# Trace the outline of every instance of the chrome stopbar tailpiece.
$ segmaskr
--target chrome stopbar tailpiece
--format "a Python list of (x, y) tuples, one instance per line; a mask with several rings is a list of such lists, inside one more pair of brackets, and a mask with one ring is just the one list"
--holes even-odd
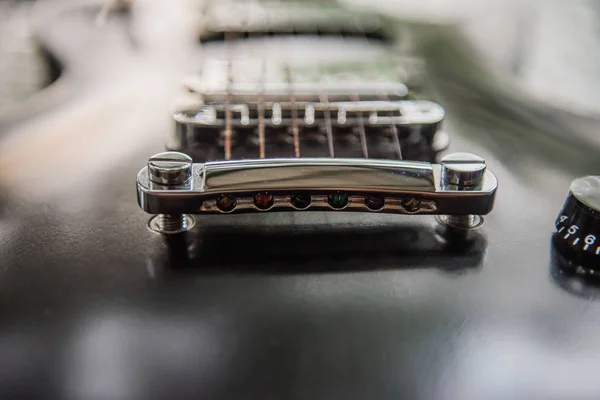
[(296, 158), (252, 159), (193, 163), (191, 158), (183, 153), (165, 152), (153, 156), (137, 176), (138, 201), (141, 208), (150, 214), (159, 214), (155, 228), (164, 233), (185, 231), (190, 225), (188, 214), (225, 214), (285, 211), (343, 211), (406, 214), (423, 214), (442, 215), (441, 222), (448, 226), (468, 230), (480, 225), (480, 215), (486, 215), (492, 210), (497, 183), (495, 175), (486, 169), (485, 160), (468, 153), (455, 153), (444, 158), (440, 164), (413, 161), (337, 158)]

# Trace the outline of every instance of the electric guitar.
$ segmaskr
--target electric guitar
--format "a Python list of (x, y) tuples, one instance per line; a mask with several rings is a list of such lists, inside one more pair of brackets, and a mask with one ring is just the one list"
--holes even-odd
[[(472, 79), (479, 65), (454, 30), (402, 24), (388, 16), (346, 10), (334, 3), (194, 2), (124, 2), (109, 7), (99, 2), (41, 2), (30, 14), (39, 44), (61, 67), (57, 81), (12, 108), (0, 123), (0, 317), (0, 395), (7, 398), (433, 398), (577, 398), (596, 395), (598, 303), (596, 287), (579, 273), (568, 274), (565, 268), (579, 251), (596, 251), (585, 194), (575, 190), (563, 212), (561, 208), (572, 178), (598, 172), (594, 150), (567, 135), (569, 126), (544, 118), (541, 109), (489, 94), (494, 85)], [(559, 140), (552, 140), (559, 127), (566, 132)]]

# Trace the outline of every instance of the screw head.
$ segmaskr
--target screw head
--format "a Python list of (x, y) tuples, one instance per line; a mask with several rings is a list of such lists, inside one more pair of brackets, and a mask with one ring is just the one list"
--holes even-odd
[(310, 194), (300, 193), (296, 193), (291, 196), (291, 201), (294, 207), (295, 207), (299, 209), (304, 209), (308, 208), (311, 203), (311, 196)]
[(346, 207), (348, 203), (348, 197), (346, 193), (340, 192), (333, 192), (335, 193), (331, 193), (328, 197), (328, 201), (331, 206), (335, 209), (342, 209)]
[(152, 182), (164, 185), (179, 185), (188, 181), (192, 175), (192, 169), (193, 161), (188, 155), (177, 152), (162, 152), (150, 157), (147, 165), (148, 169), (149, 178)]
[(418, 211), (421, 207), (422, 202), (420, 198), (414, 197), (407, 197), (403, 199), (402, 198), (401, 203), (402, 207), (408, 212), (410, 213), (414, 213)]
[(381, 196), (375, 196), (377, 195), (373, 196), (366, 196), (365, 199), (365, 204), (370, 210), (377, 211), (382, 209), (385, 205), (385, 198)]
[(216, 204), (219, 209), (224, 212), (228, 212), (233, 211), (233, 210), (237, 205), (237, 200), (235, 197), (228, 195), (222, 195), (217, 198)]
[(442, 183), (447, 184), (461, 186), (477, 186), (482, 182), (486, 169), (486, 164), (484, 159), (476, 155), (469, 153), (454, 153), (446, 156), (441, 160), (442, 170)]
[(274, 197), (271, 193), (265, 192), (258, 192), (254, 197), (254, 205), (258, 208), (262, 210), (266, 210), (272, 207), (274, 203)]

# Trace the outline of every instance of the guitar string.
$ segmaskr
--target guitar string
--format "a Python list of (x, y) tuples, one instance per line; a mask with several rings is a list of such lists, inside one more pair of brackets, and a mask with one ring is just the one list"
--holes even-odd
[(260, 86), (261, 86), (258, 99), (258, 128), (259, 150), (259, 158), (265, 158), (265, 109), (264, 96), (266, 73), (266, 60), (267, 59), (263, 58), (261, 63), (260, 82)]
[[(232, 56), (232, 32), (228, 32), (225, 36), (225, 40), (228, 45), (227, 84), (227, 89), (225, 109), (225, 159), (231, 159), (232, 135), (232, 88), (233, 79), (232, 70), (233, 65)], [(292, 131), (295, 157), (300, 157), (300, 130), (298, 124), (298, 113), (296, 99), (293, 90), (293, 82), (289, 65), (285, 69), (292, 123)], [(258, 98), (258, 119), (259, 153), (260, 158), (264, 158), (266, 154), (265, 145), (265, 107), (264, 96), (266, 73), (266, 61), (263, 57), (261, 72), (261, 87)], [(330, 105), (327, 91), (323, 90), (319, 96), (319, 100), (324, 106), (323, 114), (330, 157), (335, 157), (333, 134)], [(365, 127), (364, 116), (362, 112), (358, 112), (356, 117), (363, 156), (368, 159), (368, 146)], [(395, 149), (399, 160), (403, 158), (397, 126), (391, 120), (390, 127)], [(351, 96), (353, 101), (360, 102), (360, 97), (358, 91)], [(320, 82), (324, 76), (322, 65), (319, 65)], [(388, 93), (381, 95), (382, 100), (390, 100)], [(393, 116), (393, 110), (387, 114)]]
[[(398, 130), (396, 125), (393, 120), (394, 112), (390, 111), (387, 115), (391, 117), (390, 128), (392, 134), (392, 138), (397, 156), (399, 160), (403, 160), (403, 155), (401, 145), (400, 143)], [(390, 96), (386, 93), (381, 95), (380, 98), (385, 101), (390, 101)]]
[(232, 145), (231, 141), (232, 133), (232, 112), (231, 108), (232, 98), (232, 87), (233, 80), (232, 73), (233, 63), (232, 59), (233, 55), (233, 43), (232, 32), (225, 32), (225, 40), (227, 47), (227, 52), (228, 56), (226, 76), (226, 91), (225, 114), (224, 147), (224, 156), (225, 160), (231, 160), (231, 149)]
[[(259, 158), (266, 158), (266, 142), (265, 119), (265, 97), (267, 69), (267, 57), (262, 51), (260, 54), (259, 88), (256, 107), (257, 107), (257, 118), (258, 124), (257, 128), (259, 149)], [(249, 10), (245, 14), (244, 22), (248, 35), (249, 39), (253, 37), (257, 39), (261, 38), (261, 32), (253, 32), (250, 27), (249, 29), (251, 14)]]
[[(390, 126), (392, 129), (392, 137), (394, 141), (394, 145), (396, 146), (396, 151), (398, 154), (398, 159), (403, 160), (404, 158), (402, 154), (402, 147), (400, 144), (400, 138), (398, 135), (398, 128), (394, 122), (395, 121), (391, 121)], [(398, 82), (402, 82), (403, 80), (399, 69), (396, 69), (397, 73), (396, 78)], [(398, 108), (398, 113), (402, 114), (402, 109)], [(398, 64), (399, 66), (400, 62), (399, 60), (393, 64), (395, 65)], [(393, 115), (393, 111), (390, 111), (390, 115)], [(386, 96), (388, 100), (389, 100), (389, 96)]]
[[(324, 118), (327, 138), (329, 150), (329, 156), (334, 159), (335, 156), (334, 146), (333, 139), (333, 133), (331, 117), (331, 113), (329, 109), (329, 103), (327, 91), (323, 90), (319, 95), (319, 100), (324, 106), (323, 114)], [(323, 85), (323, 69), (321, 64), (319, 64), (318, 68), (320, 79), (319, 77), (319, 82)]]
[(298, 112), (297, 108), (296, 99), (293, 89), (292, 76), (290, 67), (287, 65), (285, 70), (286, 78), (288, 85), (288, 95), (290, 104), (292, 124), (292, 131), (294, 147), (294, 151), (295, 157), (300, 157), (299, 127), (298, 120)]
[[(358, 127), (361, 143), (363, 155), (365, 158), (369, 158), (368, 151), (368, 146), (366, 136), (365, 126), (364, 121), (364, 117), (362, 112), (358, 112), (357, 115)], [(360, 102), (360, 96), (357, 90), (353, 96), (356, 102)], [(363, 36), (364, 40), (369, 41), (367, 34), (363, 30)]]
[[(403, 154), (398, 131), (397, 127), (392, 118), (390, 124), (390, 128), (392, 132), (392, 136), (396, 149), (397, 155), (399, 160), (403, 160)], [(397, 79), (399, 82), (402, 81), (401, 76), (399, 69), (397, 69)], [(390, 101), (389, 95), (385, 95), (386, 100)], [(389, 115), (393, 117), (393, 111), (390, 111)], [(397, 109), (400, 114), (402, 113), (401, 109)], [(399, 64), (399, 60), (397, 63)]]
[[(396, 150), (397, 154), (399, 160), (403, 160), (403, 155), (402, 148), (400, 142), (398, 130), (396, 125), (393, 121), (393, 118), (390, 124), (390, 128), (392, 132), (392, 136)], [(393, 111), (390, 111), (389, 115), (393, 117)], [(389, 96), (386, 95), (386, 97), (389, 101)]]
[[(298, 118), (298, 112), (295, 93), (294, 94), (293, 81), (292, 74), (290, 65), (288, 63), (285, 68), (285, 76), (288, 86), (288, 93), (292, 123), (292, 132), (294, 148), (294, 154), (296, 158), (300, 157), (300, 132)], [(297, 31), (294, 18), (291, 18), (291, 25), (292, 33), (296, 33)]]
[[(365, 129), (364, 118), (362, 111), (358, 111), (356, 116), (358, 123), (358, 130), (361, 143), (362, 150), (364, 158), (368, 158), (368, 148)], [(351, 97), (352, 101), (360, 102), (360, 97), (358, 92), (355, 92)]]

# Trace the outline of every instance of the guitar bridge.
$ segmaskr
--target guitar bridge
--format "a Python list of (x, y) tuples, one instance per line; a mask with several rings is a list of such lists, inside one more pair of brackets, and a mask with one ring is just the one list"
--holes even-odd
[(172, 151), (155, 155), (137, 175), (138, 203), (145, 212), (158, 215), (149, 226), (158, 232), (171, 233), (188, 230), (194, 220), (188, 215), (315, 211), (438, 215), (441, 222), (450, 227), (466, 231), (481, 225), (481, 216), (492, 211), (497, 182), (496, 177), (487, 169), (483, 159), (468, 153), (453, 154), (436, 163), (437, 153), (447, 147), (448, 139), (439, 129), (445, 113), (441, 106), (431, 101), (405, 99), (408, 91), (405, 85), (396, 82), (342, 83), (338, 82), (304, 83), (287, 78), (287, 82), (267, 82), (263, 80), (257, 85), (230, 80), (225, 87), (191, 86), (187, 89), (201, 97), (201, 106), (173, 114), (176, 127), (168, 148)]
[(407, 214), (425, 214), (461, 216), (466, 224), (477, 225), (471, 216), (488, 214), (492, 210), (497, 183), (496, 176), (486, 169), (483, 159), (467, 153), (458, 153), (448, 156), (439, 164), (412, 161), (324, 158), (294, 158), (235, 160), (200, 163), (193, 163), (191, 158), (183, 153), (167, 152), (151, 157), (147, 166), (138, 173), (137, 180), (138, 201), (141, 208), (148, 213), (173, 216), (181, 223), (183, 214), (219, 214), (282, 211), (344, 211)]
[(420, 100), (406, 100), (407, 88), (402, 83), (383, 82), (365, 84), (353, 83), (351, 91), (341, 83), (324, 84), (317, 88), (314, 84), (264, 83), (260, 90), (252, 84), (232, 83), (226, 91), (201, 87), (188, 88), (201, 96), (203, 105), (191, 110), (178, 111), (174, 114), (175, 128), (167, 148), (188, 154), (198, 161), (224, 159), (278, 157), (362, 157), (434, 161), (438, 153), (449, 145), (447, 135), (439, 129), (445, 114), (442, 107), (435, 102)]

